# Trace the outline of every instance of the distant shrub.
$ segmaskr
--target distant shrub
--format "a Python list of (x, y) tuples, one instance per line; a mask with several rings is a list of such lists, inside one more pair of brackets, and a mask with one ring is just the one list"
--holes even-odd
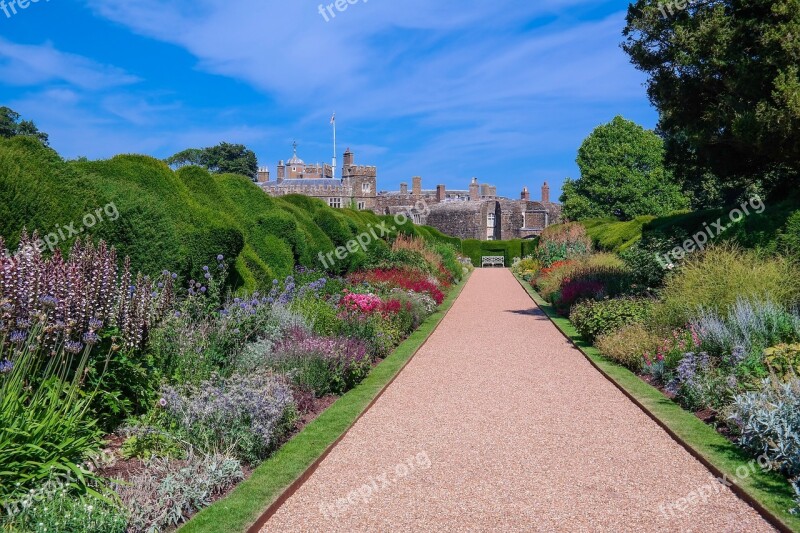
[(652, 305), (652, 301), (622, 298), (597, 301), (591, 300), (580, 303), (573, 307), (569, 317), (575, 325), (577, 330), (588, 340), (592, 342), (600, 335), (611, 333), (625, 326), (636, 323), (643, 323), (649, 315)]
[(780, 249), (785, 253), (796, 260), (800, 262), (800, 209), (791, 215), (788, 219), (785, 228), (779, 233), (778, 242)]
[(635, 371), (640, 371), (644, 362), (643, 354), (656, 352), (660, 339), (641, 324), (631, 324), (611, 333), (604, 334), (598, 337), (595, 344), (602, 354), (612, 360)]
[(579, 223), (566, 223), (547, 227), (543, 230), (535, 256), (544, 267), (549, 267), (554, 263), (581, 256), (591, 252), (591, 242), (583, 225)]
[(671, 327), (680, 327), (696, 316), (702, 307), (723, 314), (741, 298), (750, 301), (771, 301), (788, 309), (800, 301), (800, 271), (796, 265), (782, 257), (763, 258), (752, 252), (725, 245), (711, 248), (688, 259), (681, 268), (667, 279), (663, 293), (664, 304), (657, 317), (660, 324)]

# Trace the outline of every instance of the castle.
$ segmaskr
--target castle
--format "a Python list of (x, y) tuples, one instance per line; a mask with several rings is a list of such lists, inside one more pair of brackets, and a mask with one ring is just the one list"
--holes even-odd
[(413, 177), (410, 192), (407, 183), (401, 183), (399, 191), (377, 191), (377, 167), (354, 165), (354, 155), (348, 147), (344, 155), (341, 179), (334, 178), (333, 166), (325, 164), (307, 164), (298, 157), (296, 142), (293, 157), (285, 163), (282, 159), (277, 166), (277, 181), (271, 181), (269, 169), (259, 169), (257, 181), (264, 191), (273, 196), (299, 194), (321, 199), (334, 208), (350, 207), (382, 214), (406, 213), (412, 217), (415, 223), (432, 226), (446, 234), (464, 239), (493, 240), (525, 239), (540, 235), (543, 229), (560, 221), (561, 206), (550, 201), (549, 184), (543, 183), (541, 201), (532, 201), (527, 187), (523, 188), (519, 200), (497, 196), (496, 187), (478, 182), (474, 177), (466, 190), (447, 190), (444, 185), (437, 185), (436, 190), (423, 190), (421, 177)]

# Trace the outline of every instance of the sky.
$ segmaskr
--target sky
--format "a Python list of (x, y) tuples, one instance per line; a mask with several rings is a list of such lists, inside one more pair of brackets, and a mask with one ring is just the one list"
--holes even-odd
[(497, 186), (499, 194), (517, 198), (523, 186), (529, 187), (535, 200), (543, 182), (548, 181), (556, 198), (564, 179), (580, 175), (575, 160), (577, 149), (592, 129), (619, 114), (653, 129), (658, 116), (647, 100), (643, 75), (634, 69), (619, 46), (627, 4), (616, 0), (350, 0), (343, 12), (313, 0), (34, 0), (24, 9), (5, 0), (8, 16), (0, 6), (0, 104), (13, 108), (50, 135), (51, 145), (64, 157), (108, 158), (121, 153), (139, 153), (164, 158), (186, 148), (211, 146), (223, 141), (248, 145), (274, 174), (277, 160), (291, 158), (293, 141), (298, 141), (298, 155), (308, 163), (329, 162), (333, 156), (331, 114), (336, 113), (339, 161), (347, 146), (355, 153), (356, 164), (377, 165), (379, 190), (394, 190), (418, 174), (426, 189), (442, 183), (450, 189), (465, 189), (472, 177)]

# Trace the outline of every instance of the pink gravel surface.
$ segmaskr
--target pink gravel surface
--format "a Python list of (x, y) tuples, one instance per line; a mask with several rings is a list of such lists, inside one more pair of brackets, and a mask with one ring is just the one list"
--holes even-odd
[[(272, 517), (262, 531), (741, 531), (773, 531), (769, 524), (722, 484), (590, 365), (537, 308), (507, 269), (477, 269), (444, 321), (402, 373), (309, 478)], [(677, 510), (675, 504), (695, 491), (707, 496)]]

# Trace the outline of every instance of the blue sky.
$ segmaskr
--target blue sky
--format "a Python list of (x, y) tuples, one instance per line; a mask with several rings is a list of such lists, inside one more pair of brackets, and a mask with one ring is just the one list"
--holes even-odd
[(340, 155), (348, 145), (356, 153), (356, 163), (379, 166), (379, 188), (390, 190), (420, 174), (427, 189), (441, 183), (450, 188), (466, 188), (471, 176), (498, 186), (499, 193), (516, 197), (524, 184), (531, 188), (535, 198), (543, 181), (549, 181), (556, 196), (565, 177), (579, 174), (574, 161), (579, 144), (594, 127), (620, 114), (651, 129), (658, 118), (646, 99), (643, 76), (632, 67), (619, 47), (627, 3), (592, 0), (359, 0), (327, 21), (319, 12), (320, 0), (41, 0), (8, 17), (0, 10), (0, 104), (12, 107), (50, 134), (51, 145), (66, 157), (106, 158), (119, 153), (143, 153), (162, 158), (188, 147), (210, 146), (222, 141), (245, 143), (273, 173), (277, 160), (290, 157), (293, 139), (306, 162), (330, 161), (332, 149), (330, 115), (336, 110)]

